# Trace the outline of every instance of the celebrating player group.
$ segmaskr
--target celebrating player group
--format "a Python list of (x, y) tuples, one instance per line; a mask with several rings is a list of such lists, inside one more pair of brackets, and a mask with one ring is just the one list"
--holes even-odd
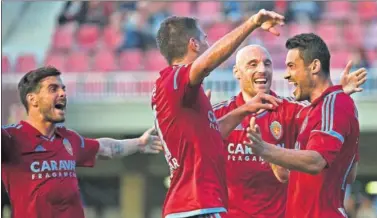
[(359, 87), (366, 81), (366, 70), (362, 68), (350, 73), (352, 62), (348, 63), (343, 72), (340, 85), (333, 85), (330, 76), (330, 54), (326, 43), (318, 36), (311, 33), (296, 35), (286, 41), (286, 79), (296, 87), (293, 93), (294, 97), (284, 98), (270, 89), (273, 77), (273, 61), (267, 49), (259, 45), (248, 45), (237, 52), (233, 75), (239, 81), (240, 91), (238, 95), (214, 105), (210, 104), (210, 93), (205, 93), (201, 83), (218, 66), (233, 54), (244, 40), (255, 30), (259, 28), (279, 37), (276, 25), (284, 25), (284, 17), (272, 11), (261, 10), (209, 47), (206, 35), (195, 18), (171, 16), (162, 22), (157, 34), (157, 46), (170, 65), (161, 70), (152, 93), (152, 109), (155, 116), (155, 127), (145, 132), (140, 138), (121, 140), (107, 138), (87, 139), (59, 124), (65, 121), (66, 94), (60, 71), (52, 67), (44, 67), (29, 72), (20, 81), (18, 87), (20, 98), (27, 112), (27, 119), (17, 124), (2, 127), (2, 179), (10, 198), (13, 218), (80, 218), (84, 217), (75, 170), (76, 166), (85, 167), (93, 166), (97, 157), (108, 158), (123, 157), (139, 151), (143, 153), (158, 153), (163, 150), (170, 169), (171, 183), (163, 207), (163, 218), (215, 218), (219, 217), (246, 218), (346, 218), (343, 203), (346, 185), (355, 179), (358, 159), (359, 126), (356, 107), (350, 95), (363, 89)]
[(352, 183), (355, 177), (358, 160), (358, 149), (359, 127), (356, 107), (349, 95), (363, 90), (358, 87), (366, 81), (366, 69), (360, 69), (350, 73), (352, 61), (345, 66), (340, 85), (334, 85), (330, 78), (330, 53), (324, 41), (313, 33), (296, 35), (287, 40), (286, 73), (285, 78), (296, 87), (294, 91), (294, 98), (283, 98), (271, 90), (273, 67), (273, 61), (268, 51), (259, 45), (249, 45), (239, 50), (236, 56), (236, 63), (233, 69), (234, 76), (239, 82), (241, 90), (237, 96), (212, 106), (202, 87), (203, 80), (218, 66), (229, 57), (250, 34), (259, 27), (279, 37), (276, 25), (284, 25), (284, 17), (272, 11), (261, 10), (209, 47), (204, 33), (196, 19), (185, 17), (170, 17), (163, 21), (157, 33), (157, 43), (161, 53), (170, 65), (160, 71), (160, 76), (156, 81), (152, 96), (152, 106), (155, 116), (155, 127), (160, 137), (171, 174), (171, 186), (168, 191), (163, 208), (163, 218), (204, 217), (258, 218), (329, 218), (346, 217), (343, 205), (346, 183)]

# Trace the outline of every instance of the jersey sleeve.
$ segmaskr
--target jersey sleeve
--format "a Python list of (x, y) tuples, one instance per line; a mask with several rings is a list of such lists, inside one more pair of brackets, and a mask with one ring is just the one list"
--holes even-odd
[(307, 149), (316, 151), (321, 154), (327, 163), (327, 167), (331, 166), (332, 162), (334, 161), (338, 154), (344, 143), (345, 138), (350, 134), (351, 128), (351, 124), (350, 117), (345, 111), (342, 105), (335, 99), (335, 95), (332, 99), (330, 98), (324, 101), (324, 102), (320, 111), (319, 109), (313, 118), (318, 119), (318, 121), (313, 129), (310, 134), (307, 146)]
[(79, 133), (74, 132), (74, 134), (79, 138), (78, 155), (77, 153), (76, 165), (80, 167), (92, 167), (94, 166), (97, 155), (99, 148), (99, 143), (96, 139), (85, 138), (78, 134)]
[(175, 66), (173, 69), (172, 81), (170, 81), (173, 89), (173, 94), (170, 96), (176, 98), (173, 100), (186, 104), (190, 104), (195, 99), (198, 94), (199, 89), (202, 85), (200, 84), (193, 86), (190, 84), (190, 80), (189, 76), (191, 67), (192, 65), (190, 64), (188, 65)]
[(12, 140), (11, 136), (6, 130), (2, 128), (1, 131), (1, 161), (2, 163), (6, 163), (10, 162), (12, 153), (11, 148), (13, 147), (12, 144)]

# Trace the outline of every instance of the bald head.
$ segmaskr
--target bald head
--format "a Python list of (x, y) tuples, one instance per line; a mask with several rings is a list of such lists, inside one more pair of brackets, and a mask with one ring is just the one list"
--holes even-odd
[(259, 45), (248, 45), (239, 50), (236, 55), (236, 64), (233, 71), (235, 78), (239, 80), (241, 89), (244, 95), (246, 95), (250, 97), (255, 96), (259, 92), (265, 93), (269, 93), (272, 82), (272, 78), (273, 70), (271, 57), (268, 51), (263, 47)]
[(267, 50), (267, 49), (262, 46), (256, 44), (252, 44), (244, 47), (237, 52), (236, 55), (236, 66), (242, 66), (246, 63), (250, 61), (253, 57), (262, 55), (267, 56), (271, 61), (271, 57), (270, 54)]

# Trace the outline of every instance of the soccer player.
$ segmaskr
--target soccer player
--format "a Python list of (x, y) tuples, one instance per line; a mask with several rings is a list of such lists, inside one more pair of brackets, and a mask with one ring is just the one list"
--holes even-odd
[(287, 71), (285, 78), (296, 86), (293, 93), (297, 101), (307, 100), (311, 102), (309, 106), (295, 144), (295, 149), (285, 149), (265, 141), (261, 137), (260, 128), (255, 123), (255, 118), (251, 119), (248, 134), (250, 141), (245, 142), (254, 152), (268, 162), (279, 165), (290, 170), (287, 201), (286, 217), (293, 218), (302, 218), (325, 217), (337, 218), (346, 217), (343, 204), (346, 184), (352, 180), (348, 175), (358, 159), (359, 126), (356, 107), (351, 97), (344, 93), (341, 86), (334, 86), (330, 78), (330, 54), (327, 46), (321, 38), (314, 34), (299, 34), (287, 40), (286, 45), (288, 51), (286, 59)]
[[(157, 43), (161, 53), (168, 61), (169, 66), (160, 71), (160, 76), (156, 81), (152, 96), (152, 107), (156, 116), (155, 125), (163, 143), (165, 155), (171, 171), (171, 183), (163, 208), (163, 218), (211, 216), (212, 217), (220, 217), (220, 213), (226, 212), (227, 204), (227, 191), (225, 173), (225, 163), (222, 145), (222, 137), (226, 137), (240, 122), (247, 113), (255, 112), (259, 109), (273, 109), (272, 105), (277, 106), (277, 98), (263, 94), (259, 94), (239, 110), (236, 110), (217, 121), (212, 109), (211, 105), (202, 88), (202, 81), (214, 69), (230, 56), (251, 32), (259, 27), (272, 33), (278, 35), (274, 25), (283, 24), (284, 17), (274, 12), (262, 10), (255, 15), (249, 18), (245, 22), (218, 41), (209, 50), (206, 36), (198, 25), (196, 19), (185, 17), (170, 17), (162, 22), (157, 35)], [(265, 104), (261, 101), (266, 100), (272, 104)]]
[(21, 100), (27, 111), (27, 119), (19, 123), (2, 127), (1, 131), (2, 141), (1, 145), (2, 153), (2, 179), (10, 199), (13, 218), (84, 218), (84, 214), (76, 175), (76, 167), (93, 167), (97, 156), (104, 158), (124, 157), (139, 151), (143, 153), (158, 153), (162, 148), (161, 143), (158, 136), (151, 135), (153, 129), (146, 131), (140, 138), (121, 140), (106, 138), (94, 139), (84, 138), (74, 131), (57, 124), (65, 121), (65, 110), (67, 103), (65, 87), (60, 77), (61, 72), (52, 67), (43, 67), (29, 72), (23, 76), (18, 85), (19, 92)]
[[(255, 117), (257, 123), (260, 128), (263, 140), (284, 148), (293, 148), (298, 132), (300, 122), (294, 119), (294, 115), (304, 108), (309, 103), (295, 101), (290, 98), (284, 98), (277, 96), (275, 92), (271, 91), (271, 87), (273, 76), (273, 63), (270, 54), (264, 47), (257, 45), (250, 45), (238, 50), (236, 57), (236, 63), (233, 69), (234, 75), (239, 82), (241, 90), (239, 94), (229, 99), (213, 106), (213, 109), (216, 117), (221, 117), (243, 105), (250, 99), (260, 92), (272, 95), (283, 99), (282, 103), (274, 110), (261, 110), (254, 114), (247, 116), (238, 127), (231, 132), (228, 138), (224, 140), (227, 156), (226, 171), (229, 199), (229, 207), (228, 212), (224, 217), (232, 217), (243, 218), (258, 217), (281, 218), (285, 215), (287, 185), (282, 182), (287, 182), (289, 174), (287, 170), (279, 166), (266, 164), (262, 158), (254, 154), (243, 142), (247, 140), (246, 129), (249, 125), (250, 118)], [(344, 75), (342, 79), (344, 88), (350, 94), (355, 91), (360, 91), (357, 87), (365, 81), (366, 71), (362, 68), (349, 74), (350, 65), (346, 67)], [(357, 76), (361, 74), (361, 78)]]

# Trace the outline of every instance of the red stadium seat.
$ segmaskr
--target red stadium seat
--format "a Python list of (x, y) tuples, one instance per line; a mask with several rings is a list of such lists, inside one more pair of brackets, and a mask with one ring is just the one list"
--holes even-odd
[(212, 44), (228, 33), (232, 30), (232, 25), (228, 23), (216, 23), (209, 28), (207, 32), (208, 38), (209, 43)]
[(183, 2), (179, 1), (177, 2), (173, 1), (175, 2), (170, 3), (170, 13), (174, 15), (183, 16), (188, 16), (192, 14), (192, 2)]
[(11, 65), (9, 60), (7, 56), (2, 56), (2, 61), (1, 63), (2, 67), (1, 65), (2, 69), (2, 73), (9, 73), (11, 70)]
[(74, 30), (73, 28), (62, 26), (64, 27), (58, 27), (55, 31), (52, 41), (52, 49), (55, 51), (70, 51), (73, 47), (74, 38), (73, 35)]
[(74, 52), (69, 55), (66, 64), (66, 68), (67, 72), (88, 72), (90, 69), (89, 60), (90, 62), (88, 55), (84, 52)]
[(357, 5), (358, 16), (363, 20), (369, 20), (376, 19), (377, 17), (377, 2), (375, 1), (358, 1), (360, 2), (355, 2)]
[(56, 68), (62, 72), (65, 72), (66, 70), (66, 59), (64, 55), (57, 53), (52, 53), (47, 56), (44, 63), (45, 66), (52, 66)]
[(292, 36), (303, 33), (308, 33), (313, 32), (313, 27), (312, 27), (309, 25), (301, 25), (293, 23), (289, 25), (288, 30), (289, 28), (289, 34), (287, 35)]
[(93, 70), (97, 72), (106, 72), (119, 70), (118, 69), (117, 63), (115, 59), (114, 52), (106, 50), (101, 50), (96, 53), (94, 57), (94, 63)]
[(344, 69), (344, 68), (348, 62), (350, 58), (350, 52), (347, 50), (340, 50), (339, 49), (332, 51), (330, 49), (331, 55), (331, 59), (330, 66), (333, 70), (335, 68), (340, 69)]
[(24, 73), (28, 72), (37, 68), (37, 62), (35, 56), (32, 54), (26, 54), (24, 55), (18, 56), (16, 62), (16, 66), (15, 68), (16, 72), (20, 72)]
[(335, 48), (339, 47), (342, 43), (343, 37), (339, 37), (341, 36), (339, 32), (338, 26), (336, 24), (324, 23), (317, 23), (316, 30), (316, 34), (318, 34), (325, 42), (328, 46), (330, 48)]
[(160, 54), (158, 50), (151, 50), (147, 52), (145, 56), (145, 70), (155, 71), (159, 71), (166, 67), (167, 67), (167, 63), (163, 56)]
[(222, 8), (221, 2), (215, 1), (198, 1), (197, 4), (197, 15), (200, 20), (206, 21), (211, 20), (211, 21), (215, 21), (221, 17), (221, 12)]
[(80, 48), (84, 49), (85, 50), (92, 50), (96, 48), (99, 37), (99, 28), (95, 25), (85, 25), (87, 24), (83, 25), (79, 28), (77, 36), (77, 42)]
[(106, 49), (114, 50), (118, 48), (119, 47), (123, 40), (123, 34), (118, 31), (110, 26), (108, 26), (104, 29), (102, 37), (102, 41)]
[(139, 70), (143, 69), (143, 54), (141, 50), (136, 49), (134, 50), (129, 50), (123, 51), (120, 55), (119, 63), (120, 67), (121, 70), (128, 71), (132, 71)]
[(350, 18), (349, 15), (350, 12), (352, 12), (352, 8), (353, 8), (352, 2), (348, 1), (329, 1), (325, 2), (326, 6), (324, 7), (326, 7), (324, 15), (326, 18), (331, 19), (342, 20)]
[(348, 45), (355, 47), (362, 46), (363, 40), (364, 35), (365, 37), (365, 27), (363, 24), (359, 23), (355, 23), (353, 24), (349, 24), (343, 28), (343, 37)]

